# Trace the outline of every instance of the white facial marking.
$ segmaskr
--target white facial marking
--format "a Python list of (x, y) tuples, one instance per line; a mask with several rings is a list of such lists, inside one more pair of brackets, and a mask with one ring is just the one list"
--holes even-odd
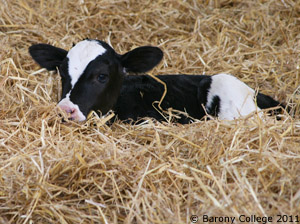
[(218, 117), (223, 120), (232, 120), (242, 116), (245, 116), (255, 111), (259, 111), (260, 110), (256, 105), (254, 101), (254, 97), (255, 91), (248, 86), (244, 83), (236, 78), (228, 74), (220, 74), (212, 76), (212, 81), (210, 89), (208, 93), (207, 100), (207, 109), (211, 106), (214, 96), (218, 96), (220, 99), (220, 105)]
[(70, 119), (71, 118), (77, 121), (82, 121), (86, 120), (86, 118), (80, 110), (78, 106), (79, 105), (77, 105), (70, 101), (70, 93), (68, 93), (65, 98), (61, 100), (58, 104), (58, 105), (60, 108), (68, 113), (70, 112), (67, 111), (72, 111), (72, 113), (70, 113)]
[(72, 89), (78, 80), (86, 68), (88, 64), (98, 56), (103, 55), (106, 51), (106, 50), (98, 41), (94, 40), (83, 40), (75, 45), (68, 53), (67, 56), (69, 60), (68, 64), (69, 74), (71, 78), (71, 81)]

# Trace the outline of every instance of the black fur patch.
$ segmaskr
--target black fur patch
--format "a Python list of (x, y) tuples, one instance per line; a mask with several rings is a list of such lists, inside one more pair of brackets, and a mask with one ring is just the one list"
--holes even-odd
[(218, 115), (220, 111), (220, 100), (219, 95), (218, 97), (217, 95), (213, 97), (212, 102), (209, 108), (207, 108), (207, 111), (210, 115), (214, 116), (218, 116)]

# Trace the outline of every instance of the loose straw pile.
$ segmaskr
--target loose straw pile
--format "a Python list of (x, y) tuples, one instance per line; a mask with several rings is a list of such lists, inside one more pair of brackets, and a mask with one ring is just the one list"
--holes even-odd
[[(218, 217), (267, 216), (276, 221), (278, 215), (300, 215), (300, 123), (299, 119), (300, 87), (299, 61), (300, 49), (300, 5), (298, 1), (287, 0), (253, 1), (228, 0), (176, 1), (171, 0), (149, 1), (128, 0), (32, 1), (23, 0), (17, 1), (0, 0), (0, 201), (0, 223), (190, 223), (191, 215), (198, 215), (198, 223), (203, 223), (203, 215)], [(233, 122), (221, 122), (216, 119), (205, 120), (186, 125), (173, 124), (166, 122), (161, 123), (148, 119), (137, 125), (125, 124), (119, 121), (110, 126), (104, 124), (110, 117), (99, 118), (95, 114), (85, 123), (62, 123), (55, 109), (61, 90), (59, 76), (40, 68), (28, 55), (28, 46), (37, 43), (49, 43), (69, 50), (73, 44), (86, 37), (106, 40), (121, 54), (138, 46), (147, 45), (159, 46), (164, 52), (164, 60), (151, 74), (215, 74), (221, 72), (231, 73), (254, 88), (292, 106), (291, 114), (283, 113), (280, 120), (270, 116), (262, 120), (255, 115)]]

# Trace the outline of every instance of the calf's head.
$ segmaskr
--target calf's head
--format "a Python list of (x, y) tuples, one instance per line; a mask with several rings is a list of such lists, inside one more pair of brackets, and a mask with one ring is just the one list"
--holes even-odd
[(163, 54), (160, 48), (148, 46), (139, 47), (122, 55), (116, 53), (113, 48), (106, 43), (98, 40), (86, 39), (73, 46), (69, 51), (46, 44), (39, 44), (33, 45), (29, 48), (29, 52), (32, 57), (40, 66), (49, 70), (58, 70), (61, 77), (62, 87), (62, 95), (58, 106), (69, 114), (69, 119), (74, 120), (81, 121), (85, 120), (88, 114), (92, 110), (99, 111), (103, 114), (107, 113), (114, 105), (119, 95), (122, 85), (124, 76), (129, 72), (135, 72), (139, 73), (149, 71), (161, 61)]

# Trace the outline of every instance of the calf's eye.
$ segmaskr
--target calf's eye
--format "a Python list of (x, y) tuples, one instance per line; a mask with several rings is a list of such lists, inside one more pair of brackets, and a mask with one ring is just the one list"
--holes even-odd
[(107, 78), (107, 75), (105, 74), (99, 74), (97, 77), (97, 81), (101, 83), (102, 83), (106, 82)]

